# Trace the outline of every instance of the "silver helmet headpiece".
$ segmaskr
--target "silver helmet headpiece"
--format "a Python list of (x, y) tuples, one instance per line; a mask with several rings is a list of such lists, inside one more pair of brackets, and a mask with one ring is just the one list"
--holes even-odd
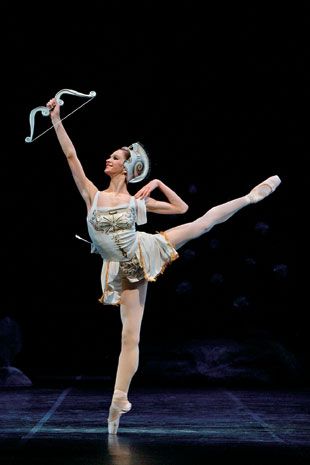
[(127, 182), (132, 183), (136, 183), (142, 181), (147, 175), (149, 171), (149, 159), (147, 154), (143, 147), (139, 142), (136, 142), (125, 148), (130, 152), (130, 158), (123, 163), (127, 173), (126, 178), (127, 178)]

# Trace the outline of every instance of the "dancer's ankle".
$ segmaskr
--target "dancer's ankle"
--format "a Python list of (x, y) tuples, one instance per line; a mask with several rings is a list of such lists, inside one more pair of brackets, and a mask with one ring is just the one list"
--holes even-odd
[(127, 398), (127, 392), (117, 389), (115, 389), (113, 393), (113, 397), (122, 398)]

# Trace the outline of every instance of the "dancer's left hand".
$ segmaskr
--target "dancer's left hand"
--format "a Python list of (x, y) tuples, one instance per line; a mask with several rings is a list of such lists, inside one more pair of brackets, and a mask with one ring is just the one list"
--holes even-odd
[(157, 179), (155, 179), (151, 181), (143, 187), (135, 194), (135, 198), (141, 200), (149, 196), (151, 192), (155, 189), (159, 187), (159, 180)]

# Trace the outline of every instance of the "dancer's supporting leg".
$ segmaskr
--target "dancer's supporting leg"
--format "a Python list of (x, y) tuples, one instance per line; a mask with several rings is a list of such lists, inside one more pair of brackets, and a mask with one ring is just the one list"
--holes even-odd
[(131, 405), (127, 397), (130, 384), (132, 379), (138, 368), (139, 360), (139, 348), (140, 332), (143, 315), (147, 289), (147, 281), (144, 280), (137, 283), (129, 283), (126, 279), (123, 282), (123, 290), (121, 296), (121, 303), (120, 310), (122, 325), (122, 341), (114, 389), (113, 397), (110, 408), (108, 422), (109, 433), (116, 434), (118, 428), (120, 416), (131, 409)]
[(188, 241), (198, 237), (209, 231), (215, 225), (224, 222), (241, 209), (252, 203), (256, 203), (266, 197), (277, 188), (281, 181), (278, 176), (272, 176), (252, 189), (249, 194), (214, 207), (207, 211), (204, 215), (193, 222), (181, 225), (166, 231), (167, 238), (175, 247), (177, 249), (184, 245)]

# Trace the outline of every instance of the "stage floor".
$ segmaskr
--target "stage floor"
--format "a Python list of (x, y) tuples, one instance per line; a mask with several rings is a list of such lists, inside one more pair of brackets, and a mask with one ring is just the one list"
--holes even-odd
[(263, 460), (273, 460), (269, 463), (310, 464), (310, 390), (281, 390), (245, 389), (154, 387), (132, 387), (128, 397), (134, 406), (130, 412), (122, 416), (117, 436), (108, 435), (106, 420), (112, 393), (110, 388), (69, 383), (61, 386), (39, 386), (23, 388), (1, 388), (0, 393), (0, 463), (6, 465), (26, 463), (45, 465), (103, 465), (107, 464), (120, 465), (207, 465), (238, 460), (238, 464), (261, 465)]

